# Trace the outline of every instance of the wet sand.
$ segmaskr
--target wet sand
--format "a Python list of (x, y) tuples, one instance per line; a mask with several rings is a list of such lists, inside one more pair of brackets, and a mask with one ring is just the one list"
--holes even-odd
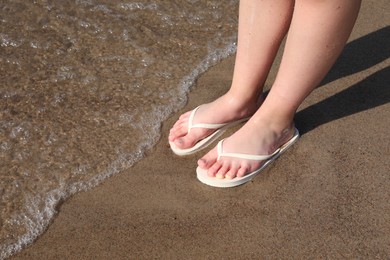
[[(188, 105), (164, 123), (160, 142), (146, 157), (130, 169), (116, 175), (90, 191), (77, 194), (60, 206), (58, 215), (45, 233), (34, 243), (11, 259), (148, 259), (152, 258), (175, 259), (310, 258), (388, 258), (390, 254), (390, 140), (388, 135), (390, 122), (390, 19), (387, 15), (390, 5), (387, 0), (363, 1), (362, 10), (348, 45), (332, 71), (301, 107), (296, 117), (296, 123), (302, 134), (299, 142), (248, 184), (233, 189), (219, 189), (206, 186), (197, 181), (195, 172), (196, 161), (204, 152), (189, 157), (181, 158), (171, 154), (167, 141), (167, 131), (181, 113), (213, 99), (225, 92), (230, 84), (234, 57), (228, 58), (204, 74), (190, 94)], [(269, 88), (275, 75), (279, 56), (267, 82)]]

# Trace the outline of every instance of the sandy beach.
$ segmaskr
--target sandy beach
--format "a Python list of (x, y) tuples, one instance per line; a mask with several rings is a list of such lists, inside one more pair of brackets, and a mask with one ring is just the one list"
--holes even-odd
[[(221, 189), (206, 186), (196, 179), (196, 161), (204, 152), (183, 158), (175, 156), (170, 150), (167, 140), (167, 132), (180, 114), (223, 94), (230, 85), (234, 61), (234, 56), (226, 59), (206, 72), (197, 82), (189, 96), (189, 104), (163, 124), (161, 140), (145, 157), (133, 167), (110, 178), (94, 189), (77, 194), (59, 206), (57, 216), (46, 232), (32, 244), (9, 259), (264, 259), (348, 258), (381, 259), (390, 258), (390, 134), (390, 2), (386, 0), (365, 0), (363, 4), (356, 26), (343, 53), (334, 67), (318, 88), (311, 94), (300, 108), (296, 116), (296, 124), (302, 135), (300, 140), (288, 151), (260, 174), (251, 182), (237, 188)], [(270, 87), (276, 74), (281, 55), (279, 54), (265, 86)]]

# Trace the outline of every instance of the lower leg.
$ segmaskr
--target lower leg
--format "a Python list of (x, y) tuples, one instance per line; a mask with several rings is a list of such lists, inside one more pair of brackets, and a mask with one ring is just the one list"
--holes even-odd
[(335, 0), (296, 0), (294, 13), (281, 64), (276, 78), (267, 100), (267, 106), (269, 113), (274, 114), (283, 110), (284, 115), (292, 120), (296, 110), (303, 101), (314, 89), (325, 76), (340, 54), (351, 32), (357, 17), (360, 6), (360, 0), (345, 0), (341, 1)]
[[(258, 99), (262, 92), (264, 83), (281, 42), (285, 35), (291, 20), (293, 8), (293, 1), (289, 0), (268, 0), (264, 1), (252, 0), (241, 0), (239, 18), (238, 46), (232, 83), (230, 90), (224, 95), (215, 101), (211, 103), (204, 105), (199, 109), (196, 115), (197, 122), (206, 123), (224, 123), (250, 116), (258, 109)], [(188, 124), (189, 112), (182, 115), (170, 131), (169, 141), (174, 142), (176, 146), (183, 149), (191, 147), (199, 140), (210, 134), (212, 131), (204, 129), (195, 129), (188, 134)]]
[(240, 99), (250, 101), (256, 101), (258, 97), (262, 94), (263, 86), (281, 43), (290, 25), (293, 12), (294, 1), (290, 0), (268, 0), (264, 1), (254, 0), (240, 0), (240, 6), (238, 36), (238, 45), (233, 77), (232, 84), (229, 93)]
[[(360, 5), (360, 0), (328, 0), (324, 1), (310, 0), (296, 0), (293, 16), (280, 68), (273, 86), (267, 98), (261, 107), (246, 125), (224, 142), (224, 149), (229, 152), (234, 152), (250, 154), (270, 154), (291, 137), (293, 133), (292, 123), (295, 112), (304, 99), (319, 83), (328, 71), (339, 55), (349, 36), (355, 22)], [(242, 176), (258, 167), (260, 163), (254, 161), (222, 157), (217, 162), (217, 151), (214, 149), (197, 162), (202, 169), (208, 169), (209, 176), (226, 177), (233, 178), (237, 176)]]

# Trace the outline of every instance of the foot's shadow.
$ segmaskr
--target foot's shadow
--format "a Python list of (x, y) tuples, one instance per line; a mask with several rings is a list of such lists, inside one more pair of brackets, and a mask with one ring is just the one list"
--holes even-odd
[[(347, 89), (328, 98), (316, 104), (302, 110), (296, 114), (296, 121), (302, 134), (308, 132), (325, 123), (379, 106), (390, 102), (390, 67), (386, 67)], [(388, 26), (349, 43), (346, 47), (336, 63), (320, 85), (321, 86), (338, 79), (367, 69), (385, 60), (390, 57), (390, 26)]]

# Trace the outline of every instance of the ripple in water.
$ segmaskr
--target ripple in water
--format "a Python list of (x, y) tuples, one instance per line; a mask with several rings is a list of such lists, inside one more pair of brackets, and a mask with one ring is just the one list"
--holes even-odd
[(104, 179), (133, 165), (158, 140), (161, 122), (185, 104), (187, 92), (200, 74), (223, 58), (235, 51), (238, 2), (234, 1), (179, 0), (163, 1), (76, 0), (72, 1), (25, 0), (3, 0), (0, 4), (0, 101), (0, 258), (6, 258), (31, 242), (44, 231), (56, 212), (56, 205), (70, 195), (94, 186)]

